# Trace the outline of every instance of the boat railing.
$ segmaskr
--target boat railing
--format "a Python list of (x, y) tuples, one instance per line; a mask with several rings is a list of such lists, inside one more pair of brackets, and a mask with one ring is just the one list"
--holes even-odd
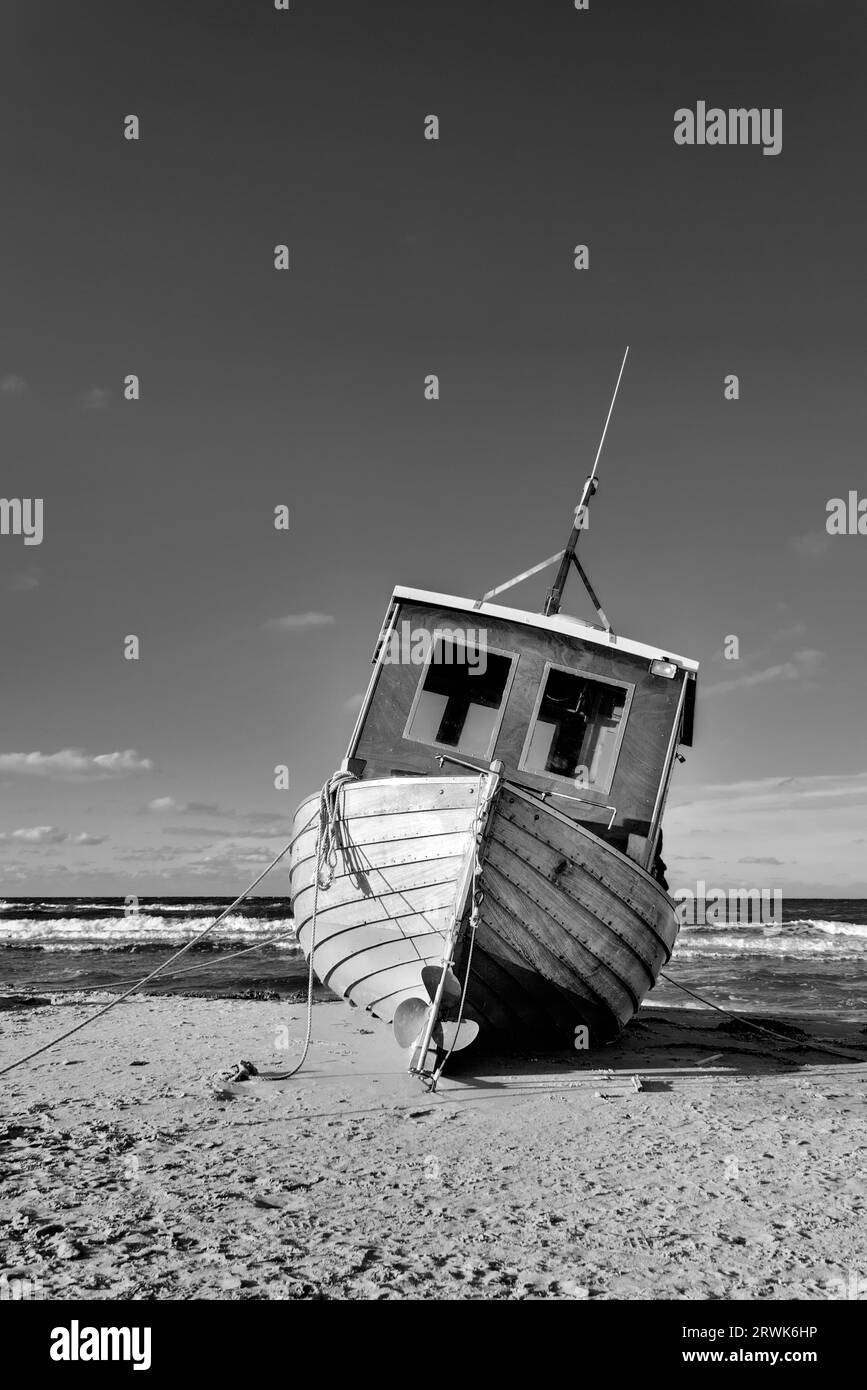
[[(617, 816), (617, 807), (610, 804), (601, 804), (584, 797), (560, 792), (550, 788), (541, 789), (526, 785), (505, 777), (504, 784), (534, 797), (544, 803), (548, 797), (552, 796), (592, 806), (598, 810), (610, 811), (610, 817), (606, 829), (610, 831)], [(480, 773), (490, 771), (490, 765), (480, 765), (447, 755), (438, 755), (437, 760), (441, 769), (446, 761)]]
[(617, 808), (609, 804), (602, 804), (583, 797), (559, 792), (553, 789), (539, 789), (515, 782), (507, 782), (507, 785), (513, 786), (518, 790), (530, 795), (543, 802), (550, 796), (590, 805), (598, 810), (610, 811), (611, 813), (606, 829), (611, 830), (617, 815)]

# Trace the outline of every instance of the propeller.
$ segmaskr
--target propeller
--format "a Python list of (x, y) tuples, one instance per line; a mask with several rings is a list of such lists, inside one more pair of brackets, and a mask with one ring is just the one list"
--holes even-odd
[(420, 1037), (424, 1029), (430, 1006), (429, 1002), (419, 997), (412, 997), (402, 1001), (396, 1008), (392, 1023), (394, 1037), (399, 1046), (404, 1049), (411, 1048)]
[[(415, 1048), (420, 1042), (428, 1019), (430, 1004), (417, 996), (400, 1002), (395, 1012), (392, 1025), (395, 1040), (402, 1049)], [(458, 1051), (470, 1045), (479, 1034), (479, 1024), (474, 1020), (466, 1017), (460, 1021), (438, 1020), (431, 1033), (430, 1046), (434, 1053)]]
[(446, 1051), (458, 1051), (470, 1045), (479, 1034), (479, 1023), (469, 1018), (464, 1018), (459, 1023), (446, 1021), (438, 1024), (433, 1035), (441, 1034), (441, 1040), (440, 1046)]
[(422, 982), (431, 1000), (435, 998), (439, 987), (441, 978), (445, 973), (445, 981), (441, 1001), (441, 1011), (449, 1012), (459, 1006), (462, 994), (462, 987), (456, 976), (448, 966), (435, 965), (427, 965), (421, 970)]

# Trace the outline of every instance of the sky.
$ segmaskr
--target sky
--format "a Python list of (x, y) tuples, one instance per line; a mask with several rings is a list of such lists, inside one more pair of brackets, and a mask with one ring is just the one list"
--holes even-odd
[[(267, 0), (6, 2), (0, 77), (4, 213), (0, 230), (0, 451), (4, 498), (43, 498), (42, 543), (0, 534), (0, 895), (236, 894), (288, 840), (295, 805), (324, 781), (343, 756), (388, 598), (396, 583), (476, 597), (564, 544), (627, 342), (630, 350), (581, 555), (616, 631), (701, 661), (695, 746), (677, 771), (664, 831), (671, 886), (771, 887), (793, 896), (867, 896), (866, 535), (828, 535), (828, 500), (867, 495), (865, 362), (864, 13), (841, 0), (696, 3), (596, 0), (583, 12), (564, 0), (500, 3), (294, 0), (284, 13)], [(676, 145), (674, 112), (697, 105), (782, 109), (782, 149)], [(543, 573), (506, 600), (537, 612), (550, 576)], [(563, 610), (593, 617), (576, 585)], [(127, 375), (140, 377), (140, 400), (123, 399)], [(258, 891), (286, 892), (281, 868)], [(127, 115), (139, 116), (139, 140), (123, 138)], [(289, 247), (289, 270), (274, 269), (276, 245)], [(439, 400), (424, 398), (427, 375), (439, 376)], [(589, 247), (589, 268), (575, 269), (574, 246)], [(277, 766), (289, 767), (289, 790), (274, 788)], [(429, 114), (439, 117), (439, 140), (424, 139)], [(273, 527), (277, 506), (289, 507), (288, 530)]]

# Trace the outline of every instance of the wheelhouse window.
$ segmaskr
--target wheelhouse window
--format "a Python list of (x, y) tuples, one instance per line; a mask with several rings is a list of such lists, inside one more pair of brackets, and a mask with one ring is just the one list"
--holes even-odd
[(490, 756), (501, 721), (513, 666), (513, 657), (471, 642), (468, 646), (458, 638), (434, 634), (428, 663), (422, 675), (405, 734), (408, 739), (481, 757)]
[(592, 791), (606, 793), (610, 790), (633, 687), (557, 667), (547, 666), (520, 764), (521, 768), (539, 774), (565, 778)]

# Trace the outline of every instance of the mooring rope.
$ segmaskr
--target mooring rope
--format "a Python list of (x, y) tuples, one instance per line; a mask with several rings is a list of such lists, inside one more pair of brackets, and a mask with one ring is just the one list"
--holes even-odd
[[(166, 977), (169, 982), (177, 980), (184, 976), (209, 970), (245, 954), (264, 949), (285, 937), (297, 934), (293, 925), (269, 937), (211, 960), (205, 961), (178, 971), (174, 971)], [(93, 985), (84, 985), (70, 984), (58, 985), (38, 980), (30, 983), (29, 990), (44, 989), (53, 995), (64, 994), (109, 993), (118, 988), (136, 983), (129, 979), (120, 979)]]
[[(281, 1072), (254, 1073), (267, 1080), (286, 1080), (296, 1075), (305, 1063), (312, 1040), (313, 1001), (315, 978), (313, 961), (315, 953), (319, 892), (331, 888), (338, 861), (338, 830), (341, 814), (341, 794), (346, 784), (356, 779), (350, 772), (338, 771), (331, 776), (322, 788), (319, 799), (316, 859), (308, 968), (305, 1038), (301, 1058), (292, 1069)], [(49, 1041), (0, 1069), (3, 1076), (48, 1051), (96, 1021), (160, 975), (195, 946), (240, 905), (312, 826), (312, 816), (242, 893), (211, 922), (167, 960), (94, 1013)], [(755, 1031), (791, 1046), (842, 1057), (851, 1062), (864, 1063), (867, 1057), (853, 1057), (850, 1051), (809, 1040), (804, 1041), (776, 1032), (710, 1000), (661, 971), (659, 977), (708, 1007)], [(478, 914), (484, 893), (480, 886), (482, 870), (480, 852), (486, 812), (479, 814), (477, 801), (469, 944), (464, 982), (458, 1012), (458, 1029), (462, 1020), (468, 988)], [(197, 968), (207, 968), (259, 948), (290, 933), (282, 932), (265, 942), (257, 943)], [(431, 1090), (435, 1087), (454, 1048), (457, 1037), (457, 1028), (451, 1046), (431, 1079)], [(188, 970), (175, 973), (170, 979), (186, 974)]]
[[(236, 908), (288, 853), (300, 837), (308, 831), (313, 821), (311, 817), (245, 890), (211, 922), (168, 959), (94, 1013), (39, 1047), (1, 1068), (1, 1077), (53, 1048), (98, 1020), (165, 971), (209, 934)], [(315, 924), (323, 851), (331, 874), (324, 888), (329, 886), (337, 862), (336, 829), (339, 812), (338, 794), (345, 782), (354, 779), (351, 773), (337, 772), (329, 779), (320, 795), (316, 882), (314, 897), (313, 934), (308, 975), (307, 1034), (303, 1056), (298, 1066), (286, 1075), (295, 1075), (306, 1058), (312, 1034), (312, 1006), (314, 979), (312, 960), (315, 941)], [(282, 1079), (279, 1073), (271, 1079)]]
[(757, 1024), (740, 1014), (716, 1004), (661, 971), (660, 977), (710, 1008), (720, 1012), (747, 1027), (793, 1046), (844, 1057), (849, 1061), (860, 1063), (867, 1061), (867, 1056), (855, 1057), (842, 1049), (827, 1045), (794, 1039)]

